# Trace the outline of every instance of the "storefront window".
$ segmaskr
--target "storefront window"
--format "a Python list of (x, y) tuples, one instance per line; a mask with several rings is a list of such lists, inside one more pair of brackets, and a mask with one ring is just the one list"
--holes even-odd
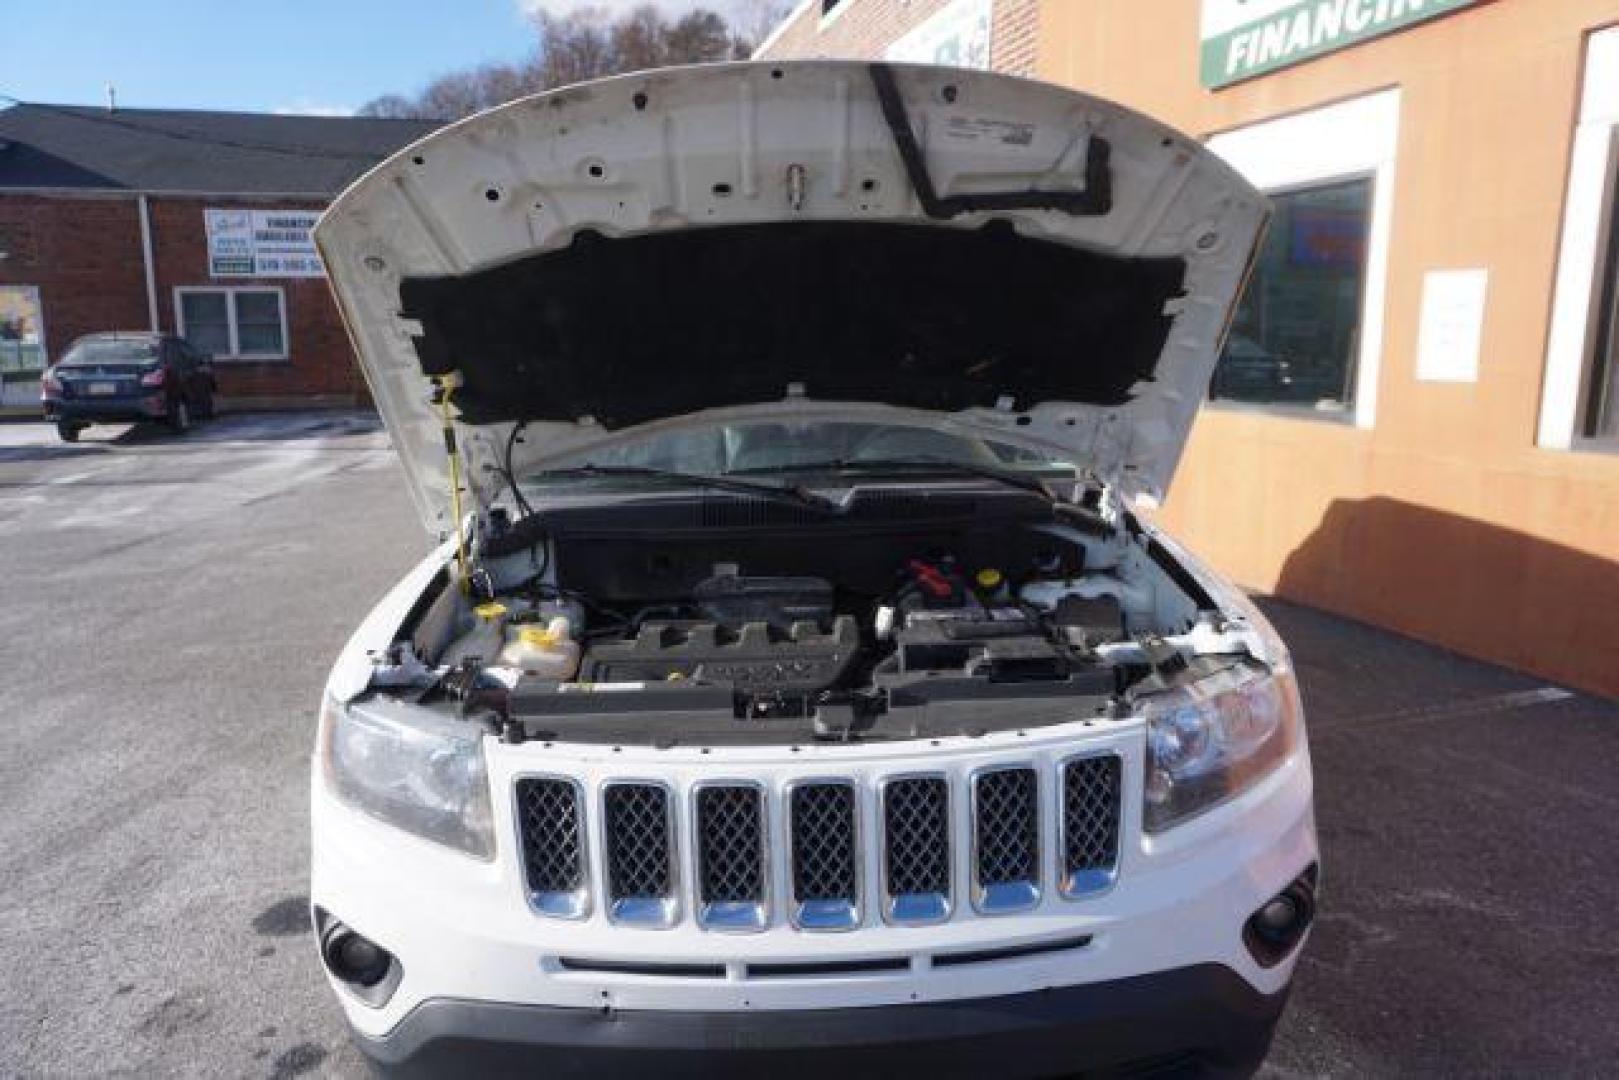
[(1302, 407), (1325, 412), (1352, 412), (1373, 189), (1370, 177), (1273, 193), (1276, 212), (1211, 383), (1210, 397), (1216, 399)]
[(1605, 252), (1602, 264), (1604, 271), (1598, 297), (1599, 305), (1597, 331), (1590, 369), (1584, 436), (1609, 442), (1619, 440), (1619, 193), (1610, 208)]

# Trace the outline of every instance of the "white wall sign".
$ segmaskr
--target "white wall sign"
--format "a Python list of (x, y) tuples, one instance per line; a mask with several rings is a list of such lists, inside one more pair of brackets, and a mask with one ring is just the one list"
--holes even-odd
[(935, 64), (985, 70), (990, 68), (993, 12), (993, 0), (955, 0), (888, 46), (884, 57), (891, 61)]
[(1428, 271), (1424, 277), (1416, 377), (1423, 382), (1477, 382), (1479, 357), (1486, 301), (1488, 272), (1484, 269)]
[(319, 211), (226, 209), (208, 208), (205, 212), (210, 277), (218, 278), (251, 277), (323, 277), (324, 270), (309, 233), (319, 216)]

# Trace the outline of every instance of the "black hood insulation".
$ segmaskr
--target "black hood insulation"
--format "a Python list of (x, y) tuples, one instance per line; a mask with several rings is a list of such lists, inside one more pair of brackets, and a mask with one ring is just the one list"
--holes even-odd
[(1114, 406), (1128, 402), (1132, 385), (1151, 376), (1172, 324), (1164, 305), (1183, 293), (1185, 265), (1179, 258), (1125, 259), (1018, 236), (1005, 221), (974, 230), (909, 223), (820, 222), (734, 225), (613, 239), (585, 231), (567, 248), (465, 276), (405, 279), (400, 286), (401, 312), (424, 327), (415, 347), (426, 375), (462, 374), (453, 401), (466, 422), (571, 421), (589, 415), (611, 430), (710, 408), (778, 401), (795, 382), (815, 400), (872, 402), (946, 412), (991, 405), (1009, 395), (1019, 411), (1048, 400)]

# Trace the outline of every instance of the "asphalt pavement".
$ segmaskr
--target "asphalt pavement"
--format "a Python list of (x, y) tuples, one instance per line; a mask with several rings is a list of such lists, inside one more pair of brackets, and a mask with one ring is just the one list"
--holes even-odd
[[(429, 548), (383, 434), (364, 413), (225, 417), (178, 439), (149, 428), (95, 428), (67, 447), (42, 423), (0, 423), (0, 738), (0, 1076), (362, 1076), (317, 963), (307, 918), (307, 782), (316, 703), (329, 662), (363, 614)], [(1619, 1068), (1619, 941), (1612, 920), (1619, 877), (1619, 707), (1294, 605), (1266, 601), (1300, 668), (1316, 765), (1324, 880), (1323, 909), (1266, 1073), (1278, 1077), (1604, 1075)]]

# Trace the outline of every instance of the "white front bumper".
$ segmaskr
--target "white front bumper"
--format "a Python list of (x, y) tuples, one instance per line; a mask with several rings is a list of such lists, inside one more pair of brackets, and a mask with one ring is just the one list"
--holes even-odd
[[(487, 743), (497, 825), (498, 857), (485, 864), (385, 825), (336, 801), (314, 776), (312, 903), (394, 953), (404, 970), (397, 990), (382, 1008), (367, 1006), (333, 981), (353, 1026), (365, 1035), (384, 1035), (418, 1003), (433, 998), (624, 1010), (733, 1011), (860, 1007), (1015, 994), (1039, 988), (1094, 983), (1212, 962), (1231, 968), (1264, 995), (1281, 990), (1291, 977), (1295, 957), (1262, 969), (1242, 944), (1241, 927), (1251, 913), (1317, 859), (1308, 752), (1303, 746), (1281, 767), (1241, 797), (1161, 835), (1141, 830), (1142, 734), (1139, 722), (1104, 722), (900, 747), (850, 746), (696, 751)], [(539, 916), (527, 905), (513, 805), (515, 779), (535, 773), (575, 776), (592, 795), (602, 779), (656, 778), (672, 786), (682, 808), (691, 785), (702, 779), (751, 779), (766, 786), (774, 849), (779, 850), (780, 794), (790, 779), (833, 776), (854, 778), (869, 834), (879, 778), (921, 768), (958, 774), (998, 763), (1035, 764), (1048, 779), (1056, 763), (1077, 751), (1116, 751), (1124, 762), (1119, 878), (1108, 892), (1081, 900), (1064, 900), (1048, 887), (1038, 907), (1017, 915), (981, 916), (965, 900), (965, 858), (956, 858), (956, 905), (948, 922), (926, 927), (886, 926), (869, 894), (861, 927), (839, 933), (810, 933), (791, 927), (779, 902), (762, 932), (743, 934), (703, 930), (691, 917), (690, 874), (683, 877), (682, 916), (668, 929), (629, 928), (608, 923), (598, 902), (581, 922)], [(745, 964), (898, 959), (906, 960), (904, 971), (760, 978), (745, 977)], [(727, 966), (724, 978), (564, 970), (562, 959)], [(936, 970), (933, 955), (1083, 938), (1085, 947)], [(865, 892), (877, 881), (876, 843), (863, 843)], [(1046, 836), (1053, 836), (1049, 778), (1042, 789)]]

